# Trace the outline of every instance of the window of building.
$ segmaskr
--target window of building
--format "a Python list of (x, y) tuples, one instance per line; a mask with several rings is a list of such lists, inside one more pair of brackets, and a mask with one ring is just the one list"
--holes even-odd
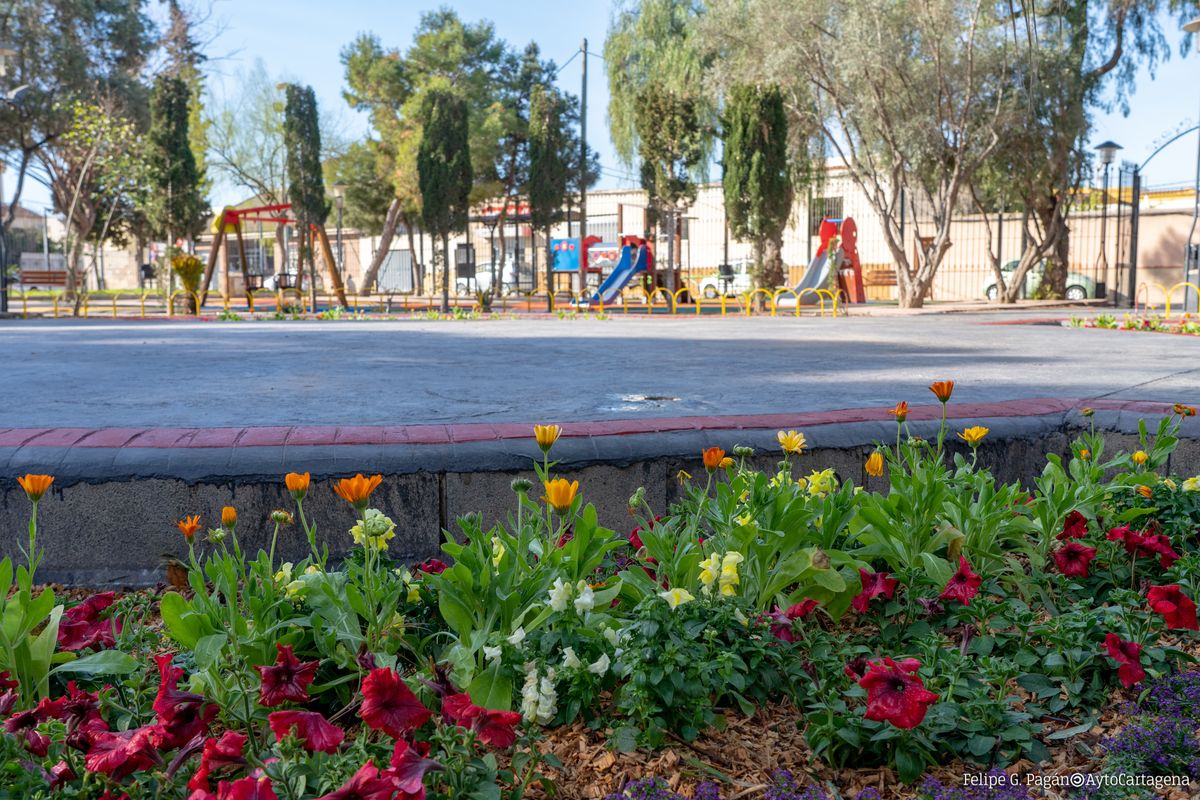
[(824, 197), (814, 198), (813, 203), (809, 211), (810, 215), (810, 235), (819, 235), (821, 221), (826, 218), (837, 219), (843, 219), (843, 197), (837, 197)]

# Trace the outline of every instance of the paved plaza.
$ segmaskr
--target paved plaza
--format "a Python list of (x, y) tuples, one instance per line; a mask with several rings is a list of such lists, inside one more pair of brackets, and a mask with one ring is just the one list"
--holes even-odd
[(0, 346), (5, 366), (0, 388), (0, 428), (331, 425), (398, 425), (432, 423), (557, 421), (775, 413), (885, 406), (900, 400), (929, 402), (928, 382), (949, 377), (957, 381), (956, 402), (990, 402), (1042, 396), (1197, 402), (1200, 339), (1146, 333), (1068, 329), (1046, 324), (995, 324), (1012, 318), (995, 314), (839, 319), (730, 318), (696, 320), (683, 318), (535, 319), (473, 321), (309, 322), (255, 322), (235, 323), (41, 320), (0, 322)]

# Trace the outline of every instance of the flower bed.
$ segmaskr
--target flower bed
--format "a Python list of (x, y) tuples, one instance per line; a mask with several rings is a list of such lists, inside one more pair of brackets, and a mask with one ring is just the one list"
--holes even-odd
[[(781, 430), (779, 467), (768, 474), (748, 468), (748, 448), (704, 451), (704, 475), (679, 474), (686, 497), (665, 510), (649, 507), (642, 490), (630, 497), (631, 533), (600, 528), (584, 487), (554, 473), (555, 425), (534, 429), (543, 454), (531, 477), (515, 479), (508, 523), (484, 530), (479, 515), (467, 515), (446, 536), (443, 558), (405, 566), (388, 558), (397, 525), (370, 501), (382, 477), (360, 475), (335, 482), (346, 516), (354, 550), (335, 565), (305, 510), (309, 475), (285, 476), (295, 508), (272, 513), (275, 534), (264, 551), (243, 552), (233, 506), (208, 530), (197, 515), (179, 521), (189, 559), (166, 563), (170, 588), (159, 593), (97, 594), (66, 607), (50, 588), (37, 588), (37, 512), (54, 478), (21, 477), (33, 508), (21, 559), (0, 562), (0, 716), (5, 720), (0, 788), (26, 797), (247, 799), (603, 797), (612, 790), (634, 798), (1026, 797), (1011, 786), (960, 787), (962, 774), (998, 777), (1086, 763), (1090, 768), (1196, 778), (1197, 677), (1181, 670), (1195, 644), (1200, 480), (1164, 474), (1185, 405), (1151, 431), (1143, 424), (1136, 452), (1105, 454), (1103, 438), (1091, 430), (1073, 443), (1068, 459), (1051, 456), (1031, 489), (998, 483), (975, 462), (987, 428), (941, 429), (934, 442), (908, 436), (905, 402), (895, 407), (896, 436), (867, 459), (867, 474), (888, 477), (887, 493), (868, 492), (804, 463), (804, 434)], [(305, 536), (310, 555), (300, 563), (277, 563), (277, 542)], [(1117, 723), (1110, 708), (1122, 694), (1141, 697)], [(930, 387), (945, 408), (954, 390), (948, 380)], [(953, 435), (971, 449), (951, 458), (945, 440)]]

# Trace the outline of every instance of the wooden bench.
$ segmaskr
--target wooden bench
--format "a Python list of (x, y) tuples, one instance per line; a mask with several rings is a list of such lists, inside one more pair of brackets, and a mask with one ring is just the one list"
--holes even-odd
[(68, 272), (60, 270), (39, 270), (21, 269), (19, 275), (19, 282), (23, 290), (38, 289), (53, 287), (59, 287), (66, 288), (68, 276)]
[(890, 267), (869, 266), (864, 268), (864, 287), (867, 301), (879, 301), (894, 300), (897, 281), (894, 270)]

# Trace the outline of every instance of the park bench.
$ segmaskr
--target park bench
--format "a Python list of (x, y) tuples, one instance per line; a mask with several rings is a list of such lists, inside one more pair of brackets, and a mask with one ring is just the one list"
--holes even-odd
[(23, 290), (54, 288), (66, 288), (68, 272), (61, 270), (45, 270), (21, 269), (19, 275), (19, 282)]

